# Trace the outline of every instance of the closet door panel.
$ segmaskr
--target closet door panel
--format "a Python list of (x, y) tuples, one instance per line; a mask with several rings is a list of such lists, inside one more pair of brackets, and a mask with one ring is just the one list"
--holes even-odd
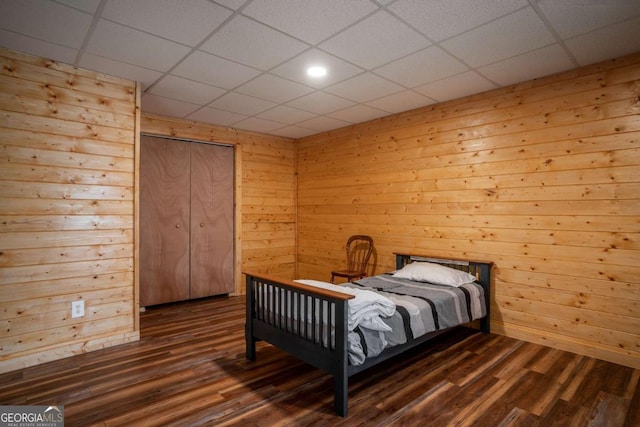
[(140, 171), (140, 304), (144, 306), (188, 299), (190, 295), (189, 286), (189, 257), (190, 167), (190, 144), (185, 142), (154, 137), (143, 136), (141, 140)]
[(233, 292), (233, 245), (234, 169), (233, 148), (222, 146), (194, 143), (191, 147), (191, 298), (196, 298)]

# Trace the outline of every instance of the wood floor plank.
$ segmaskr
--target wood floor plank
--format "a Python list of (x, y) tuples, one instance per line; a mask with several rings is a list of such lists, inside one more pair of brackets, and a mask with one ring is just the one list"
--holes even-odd
[(475, 426), (480, 425), (485, 426), (496, 425), (509, 416), (509, 414), (513, 408), (522, 408), (522, 406), (529, 406), (536, 397), (535, 391), (531, 390), (537, 383), (541, 375), (524, 368), (503, 383), (504, 384), (491, 395), (486, 400), (473, 415), (473, 424), (466, 424)]
[(587, 419), (587, 425), (623, 425), (628, 406), (624, 399), (618, 396), (614, 396), (605, 392), (599, 391)]
[(446, 395), (450, 395), (456, 392), (460, 387), (448, 381), (441, 381), (432, 388), (425, 391), (424, 393), (412, 400), (407, 400), (405, 405), (386, 419), (384, 425), (394, 426), (413, 425), (418, 425), (425, 422), (423, 415), (426, 413), (433, 413), (428, 408), (433, 408), (433, 403)]
[(573, 401), (586, 407), (591, 407), (601, 391), (604, 391), (616, 396), (622, 396), (625, 392), (632, 373), (633, 369), (614, 365), (605, 361), (596, 360), (588, 376), (585, 377), (572, 400)]
[(470, 328), (457, 328), (424, 345), (351, 377), (349, 383), (349, 416), (344, 418), (337, 416), (333, 409), (334, 378), (263, 342), (257, 344), (257, 359), (251, 363), (245, 359), (244, 297), (217, 297), (147, 308), (140, 316), (141, 337), (138, 341), (0, 375), (0, 404), (65, 405), (65, 424), (72, 426), (176, 426), (223, 425), (282, 426), (424, 425), (491, 426), (591, 426), (628, 427), (640, 425), (640, 371), (614, 364), (497, 335), (486, 335)]
[(561, 357), (567, 353), (560, 350), (554, 349), (548, 347), (544, 347), (539, 349), (531, 359), (527, 365), (527, 368), (533, 371), (538, 373), (545, 374), (549, 372), (549, 370), (559, 365), (557, 361)]
[(501, 379), (507, 379), (511, 377), (524, 366), (526, 366), (532, 358), (536, 357), (542, 349), (530, 343), (526, 343), (522, 342), (517, 345), (512, 347), (513, 349), (504, 359), (501, 363), (497, 364), (491, 373), (494, 376)]
[(540, 420), (535, 416), (531, 414), (527, 411), (519, 408), (515, 406), (509, 413), (496, 427), (520, 427), (518, 426), (536, 427), (540, 426)]
[(586, 377), (588, 377), (593, 367), (596, 363), (596, 359), (590, 358), (583, 358), (576, 367), (571, 376), (570, 382), (560, 398), (569, 402), (573, 400), (576, 395), (577, 391), (581, 386)]
[(382, 394), (378, 394), (375, 405), (378, 408), (392, 413), (396, 411), (400, 411), (408, 402), (413, 400), (424, 393), (424, 384), (426, 383), (439, 385), (444, 382), (450, 383), (446, 379), (445, 371), (450, 370), (462, 360), (467, 354), (462, 352), (456, 357), (443, 360), (424, 374), (420, 381), (413, 381), (414, 370), (406, 370), (406, 375), (400, 376), (392, 386), (384, 390)]

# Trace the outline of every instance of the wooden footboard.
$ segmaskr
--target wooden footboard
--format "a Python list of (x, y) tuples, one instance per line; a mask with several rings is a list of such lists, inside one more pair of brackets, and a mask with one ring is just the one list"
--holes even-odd
[[(337, 413), (342, 416), (347, 416), (347, 399), (348, 377), (435, 337), (445, 331), (437, 331), (406, 344), (389, 348), (373, 359), (367, 359), (363, 365), (353, 366), (348, 364), (348, 300), (354, 296), (257, 273), (246, 272), (246, 317), (245, 334), (247, 359), (256, 360), (256, 342), (263, 340), (334, 376), (335, 384), (334, 406)], [(435, 262), (472, 273), (484, 288), (487, 316), (481, 320), (481, 331), (489, 333), (490, 281), (491, 262), (453, 260), (396, 253), (397, 269), (413, 261), (426, 261)]]
[(348, 362), (347, 348), (348, 308), (348, 300), (354, 296), (254, 273), (246, 273), (246, 279), (246, 358), (255, 361), (255, 343), (259, 340), (264, 340), (308, 363), (333, 375), (335, 379), (335, 411), (345, 417), (347, 412)]

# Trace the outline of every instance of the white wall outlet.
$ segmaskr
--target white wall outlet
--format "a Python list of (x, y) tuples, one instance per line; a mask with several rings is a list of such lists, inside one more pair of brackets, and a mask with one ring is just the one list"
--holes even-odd
[(83, 300), (79, 300), (77, 301), (72, 301), (71, 304), (71, 310), (72, 318), (84, 317), (84, 302)]

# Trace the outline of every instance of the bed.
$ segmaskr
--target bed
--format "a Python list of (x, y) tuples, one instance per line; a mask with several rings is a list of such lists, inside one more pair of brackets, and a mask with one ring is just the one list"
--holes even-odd
[[(428, 341), (457, 325), (477, 320), (481, 331), (489, 334), (490, 304), (491, 262), (440, 258), (396, 252), (396, 272), (362, 279), (346, 288), (308, 281), (290, 281), (258, 273), (246, 272), (246, 314), (245, 335), (247, 360), (256, 359), (256, 342), (263, 340), (335, 377), (334, 405), (336, 413), (346, 417), (348, 405), (348, 377)], [(438, 268), (469, 277), (463, 285), (456, 283), (454, 287), (435, 285), (442, 294), (460, 294), (463, 302), (455, 303), (468, 309), (452, 309), (440, 315), (436, 312), (441, 309), (436, 297), (423, 298), (422, 294), (429, 285), (419, 273), (405, 273), (412, 269), (427, 267)], [(378, 305), (372, 316), (368, 305), (365, 316), (354, 316), (355, 303), (372, 296)], [(398, 304), (393, 316), (388, 316), (385, 297)], [(377, 351), (367, 351), (364, 358), (355, 350), (359, 348), (381, 348)], [(408, 311), (422, 312), (423, 320), (411, 319)], [(397, 326), (404, 315), (404, 342)], [(415, 308), (417, 299), (428, 301), (421, 310)], [(403, 309), (401, 299), (408, 299), (414, 302)], [(408, 293), (418, 292), (418, 296), (408, 297), (400, 295), (408, 289)], [(436, 329), (430, 332), (424, 325), (435, 322)], [(421, 325), (422, 333), (414, 333), (416, 323)], [(371, 337), (377, 337), (382, 341), (370, 341)], [(430, 319), (423, 313), (431, 311)], [(472, 300), (470, 294), (481, 301)], [(372, 293), (381, 294), (377, 298)]]

